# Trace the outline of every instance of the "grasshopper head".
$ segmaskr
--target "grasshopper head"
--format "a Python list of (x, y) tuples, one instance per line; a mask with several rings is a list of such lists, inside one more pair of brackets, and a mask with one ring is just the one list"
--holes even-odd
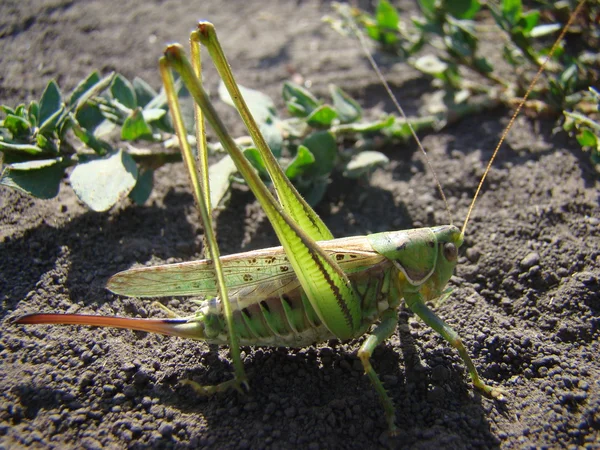
[(408, 283), (407, 289), (418, 290), (426, 300), (435, 298), (442, 294), (448, 281), (452, 275), (458, 259), (458, 250), (463, 241), (460, 231), (456, 226), (451, 225), (431, 228), (425, 228), (369, 235), (368, 238), (374, 250), (388, 258), (400, 272), (401, 283)]
[(453, 225), (435, 227), (431, 229), (435, 237), (437, 255), (434, 269), (429, 278), (423, 284), (420, 290), (425, 300), (430, 300), (439, 297), (443, 292), (455, 269), (458, 259), (458, 251), (464, 241), (460, 231), (457, 227)]

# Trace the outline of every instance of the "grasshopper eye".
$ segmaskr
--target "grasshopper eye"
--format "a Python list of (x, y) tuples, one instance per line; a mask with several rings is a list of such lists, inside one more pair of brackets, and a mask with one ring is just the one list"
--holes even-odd
[(456, 260), (457, 258), (458, 253), (457, 248), (453, 243), (448, 243), (444, 244), (444, 255), (447, 260), (452, 262)]

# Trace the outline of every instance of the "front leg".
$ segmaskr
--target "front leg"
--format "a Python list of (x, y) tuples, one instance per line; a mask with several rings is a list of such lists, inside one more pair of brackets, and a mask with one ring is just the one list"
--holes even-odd
[(475, 366), (467, 352), (465, 347), (461, 339), (458, 334), (429, 308), (425, 305), (422, 295), (418, 293), (406, 293), (404, 297), (407, 304), (413, 312), (419, 316), (424, 322), (437, 332), (457, 350), (463, 360), (472, 379), (474, 386), (482, 391), (488, 396), (498, 400), (505, 400), (501, 390), (486, 384), (480, 377)]

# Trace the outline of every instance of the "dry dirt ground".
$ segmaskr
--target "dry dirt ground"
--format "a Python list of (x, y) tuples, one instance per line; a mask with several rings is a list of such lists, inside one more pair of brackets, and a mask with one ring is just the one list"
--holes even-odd
[[(0, 287), (2, 322), (0, 344), (0, 448), (375, 448), (387, 445), (403, 448), (600, 448), (599, 286), (600, 222), (598, 179), (576, 144), (561, 133), (553, 135), (551, 123), (521, 117), (492, 171), (474, 214), (450, 298), (436, 309), (460, 334), (485, 379), (507, 391), (507, 403), (494, 402), (474, 392), (457, 352), (404, 308), (399, 314), (399, 332), (374, 353), (374, 364), (394, 399), (401, 439), (388, 442), (381, 407), (356, 358), (357, 343), (330, 343), (297, 351), (243, 348), (244, 363), (252, 385), (248, 397), (233, 392), (201, 399), (177, 381), (188, 378), (209, 384), (227, 379), (231, 370), (226, 355), (197, 342), (127, 331), (51, 326), (15, 326), (10, 320), (29, 312), (81, 312), (135, 316), (160, 315), (148, 302), (111, 295), (103, 287), (110, 275), (134, 265), (195, 259), (200, 252), (201, 232), (181, 165), (160, 169), (152, 198), (142, 207), (124, 201), (105, 215), (85, 210), (65, 182), (57, 199), (37, 201), (4, 188), (0, 189)], [(294, 72), (313, 82), (317, 92), (326, 93), (327, 82), (338, 82), (368, 107), (388, 108), (380, 87), (354, 43), (333, 33), (319, 19), (331, 9), (327, 2), (306, 1), (216, 2), (142, 1), (4, 0), (0, 6), (0, 101), (11, 105), (38, 97), (49, 79), (54, 78), (68, 90), (93, 69), (141, 76), (158, 88), (157, 59), (167, 41), (185, 42), (197, 18), (214, 20), (239, 81), (280, 99), (280, 84)], [(369, 183), (347, 183), (337, 175), (318, 211), (338, 237), (448, 222), (421, 156), (410, 145), (389, 149), (390, 165), (374, 173)], [(424, 139), (457, 221), (463, 218), (486, 161), (508, 118), (508, 111), (500, 110), (465, 121)], [(218, 218), (223, 253), (232, 253), (276, 244), (269, 226), (248, 192), (237, 188), (230, 205)], [(421, 95), (430, 90), (429, 83), (407, 68), (386, 71), (409, 112), (416, 113)], [(176, 309), (184, 306), (185, 298), (166, 303)], [(225, 119), (239, 132), (233, 111)], [(209, 86), (215, 87), (215, 72), (209, 71)]]

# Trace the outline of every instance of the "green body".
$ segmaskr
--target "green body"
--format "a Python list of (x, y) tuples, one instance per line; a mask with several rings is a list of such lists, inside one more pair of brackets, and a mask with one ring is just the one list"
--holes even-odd
[[(419, 294), (426, 300), (436, 298), (443, 292), (456, 264), (456, 251), (448, 259), (447, 244), (457, 249), (461, 244), (460, 230), (453, 226), (437, 227), (375, 234), (364, 237), (343, 238), (316, 243), (333, 259), (348, 276), (360, 305), (360, 322), (350, 338), (360, 337), (377, 321), (385, 311), (397, 309), (405, 292)], [(302, 347), (340, 337), (332, 331), (328, 322), (319, 317), (291, 267), (282, 246), (222, 258), (233, 317), (234, 330), (243, 345)], [(193, 262), (137, 269), (123, 272), (112, 277), (107, 287), (114, 292), (141, 297), (155, 297), (163, 295), (210, 295), (216, 292), (214, 280), (210, 275), (210, 261), (205, 260)], [(191, 317), (165, 320), (173, 327), (173, 334), (217, 344), (227, 344), (229, 338), (222, 300), (218, 297), (213, 297), (200, 303), (197, 313)]]

